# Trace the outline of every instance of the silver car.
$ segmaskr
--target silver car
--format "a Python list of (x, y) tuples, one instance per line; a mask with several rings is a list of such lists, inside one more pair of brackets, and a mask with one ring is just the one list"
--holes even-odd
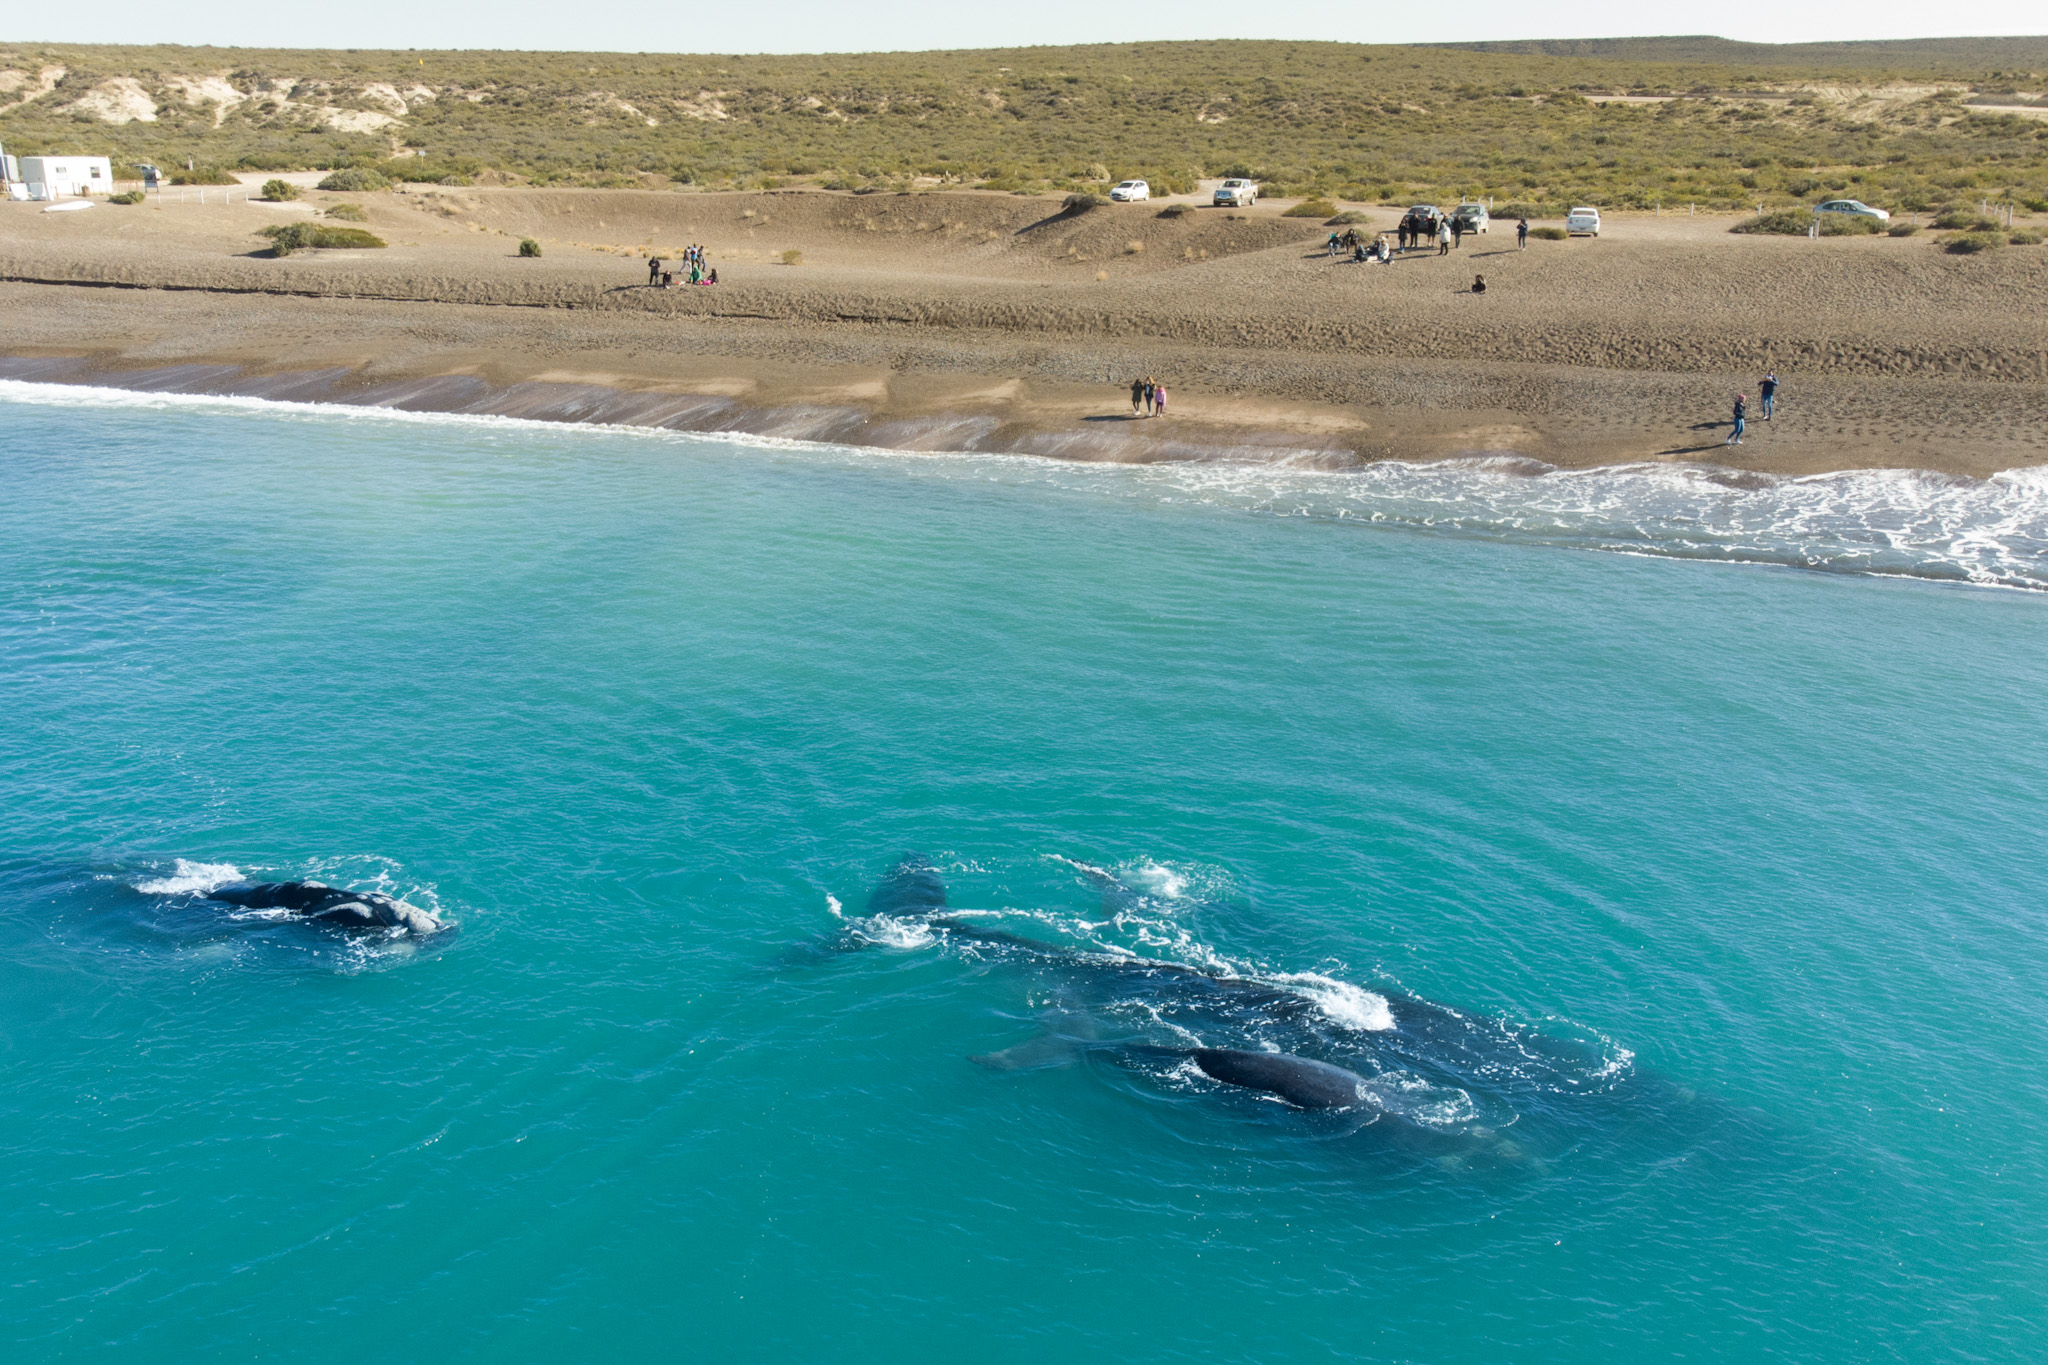
[(1891, 215), (1887, 211), (1869, 206), (1859, 201), (1848, 199), (1825, 201), (1814, 208), (1816, 215), (1839, 215), (1871, 218), (1880, 223), (1889, 223)]

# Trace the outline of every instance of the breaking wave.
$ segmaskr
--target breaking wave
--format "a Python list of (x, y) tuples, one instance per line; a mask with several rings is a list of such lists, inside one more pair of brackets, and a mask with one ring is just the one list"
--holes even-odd
[(856, 447), (758, 432), (571, 423), (470, 412), (441, 412), (237, 396), (160, 392), (0, 379), (0, 401), (25, 405), (261, 413), (301, 421), (379, 422), (482, 429), (498, 436), (560, 441), (593, 436), (720, 446), (757, 457), (890, 464), (921, 477), (1051, 486), (1098, 494), (1588, 550), (2048, 591), (2048, 467), (2017, 468), (1980, 479), (1903, 469), (1863, 469), (1780, 477), (1701, 464), (1653, 463), (1562, 469), (1520, 456), (1495, 455), (1430, 462), (1384, 461), (1353, 469), (1328, 470), (1323, 451), (1136, 465), (1080, 462), (1046, 455)]

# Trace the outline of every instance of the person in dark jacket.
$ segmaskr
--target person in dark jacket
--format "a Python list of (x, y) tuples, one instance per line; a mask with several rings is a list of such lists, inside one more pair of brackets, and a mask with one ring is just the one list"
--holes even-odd
[(1525, 250), (1529, 232), (1529, 226), (1526, 217), (1518, 220), (1517, 233), (1517, 239), (1518, 249)]
[(1476, 295), (1482, 295), (1487, 291), (1487, 286), (1482, 275), (1476, 275), (1470, 292)]
[(1732, 430), (1725, 444), (1730, 445), (1742, 443), (1746, 425), (1746, 396), (1738, 394), (1734, 400)]
[(1759, 383), (1759, 392), (1762, 420), (1768, 421), (1772, 420), (1774, 407), (1775, 393), (1778, 386), (1778, 380), (1774, 373), (1768, 373)]

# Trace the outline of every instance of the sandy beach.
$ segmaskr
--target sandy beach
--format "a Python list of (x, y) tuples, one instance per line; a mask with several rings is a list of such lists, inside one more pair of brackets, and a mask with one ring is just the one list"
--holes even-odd
[[(1374, 459), (1515, 455), (1561, 466), (1671, 459), (1782, 473), (1911, 466), (1973, 477), (2048, 460), (2048, 248), (2018, 246), (1957, 258), (1922, 236), (1808, 239), (1732, 236), (1729, 216), (1611, 215), (1602, 237), (1516, 246), (1505, 222), (1446, 258), (1416, 251), (1387, 268), (1329, 261), (1320, 220), (1282, 217), (1279, 202), (1241, 211), (1138, 203), (1067, 213), (1059, 200), (988, 193), (879, 195), (452, 188), (227, 205), (171, 190), (168, 201), (52, 214), (33, 204), (0, 204), (0, 377), (732, 430), (917, 449), (967, 448), (1129, 461), (1260, 454), (1339, 465)], [(266, 255), (257, 228), (355, 202), (388, 249)], [(704, 243), (724, 282), (714, 288), (647, 288), (647, 257)], [(1782, 379), (1779, 419), (1724, 447), (1729, 401), (1769, 369)], [(1155, 375), (1171, 392), (1169, 419), (1131, 420), (1126, 386), (1137, 374)], [(1374, 207), (1361, 230), (1392, 229), (1397, 213)], [(542, 242), (539, 260), (516, 256), (521, 237)]]

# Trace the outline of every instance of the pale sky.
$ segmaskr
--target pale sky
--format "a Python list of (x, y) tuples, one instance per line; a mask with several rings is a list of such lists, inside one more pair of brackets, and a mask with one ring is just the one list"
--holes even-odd
[(1704, 33), (1767, 42), (2044, 33), (2048, 17), (2039, 0), (1983, 0), (1958, 8), (1893, 0), (1718, 0), (1712, 5), (1648, 5), (1639, 0), (1572, 0), (1546, 5), (1507, 0), (1459, 0), (1455, 3), (1249, 3), (1239, 0), (1045, 0), (1016, 4), (883, 0), (782, 0), (639, 6), (564, 3), (560, 0), (505, 0), (457, 5), (425, 0), (351, 0), (337, 6), (281, 5), (272, 0), (98, 0), (53, 10), (25, 5), (0, 26), (0, 43), (27, 41), (214, 44), (218, 46), (549, 49), (711, 53), (876, 51), (1219, 38), (1276, 38), (1371, 42), (1415, 42)]

